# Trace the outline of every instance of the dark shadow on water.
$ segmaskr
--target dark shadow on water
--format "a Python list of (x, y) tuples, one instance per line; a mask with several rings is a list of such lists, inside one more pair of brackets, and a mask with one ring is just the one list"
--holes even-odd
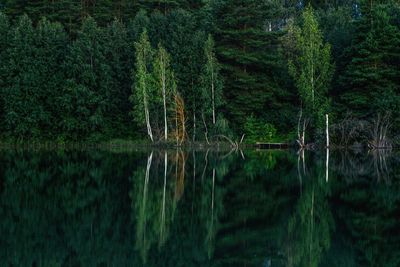
[(341, 151), (262, 151), (244, 150), (224, 151), (208, 150), (194, 151), (156, 149), (115, 153), (102, 150), (47, 150), (43, 151), (3, 150), (0, 156), (0, 266), (288, 266), (372, 266), (400, 266), (399, 204), (400, 200), (400, 154), (386, 150), (376, 150), (367, 152)]

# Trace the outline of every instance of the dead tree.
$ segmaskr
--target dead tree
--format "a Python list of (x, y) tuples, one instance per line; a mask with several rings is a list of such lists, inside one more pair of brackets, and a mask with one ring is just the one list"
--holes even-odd
[(390, 118), (389, 113), (382, 117), (379, 113), (377, 117), (372, 123), (372, 124), (370, 128), (370, 139), (368, 142), (368, 147), (372, 149), (388, 149), (392, 148), (392, 144), (388, 136), (388, 131), (390, 127)]
[(303, 112), (302, 107), (299, 114), (299, 117), (297, 131), (298, 139), (296, 140), (299, 145), (302, 149), (306, 147), (305, 138), (306, 130), (308, 126), (309, 122), (309, 119), (305, 118), (303, 120)]
[(186, 123), (185, 110), (184, 101), (182, 97), (178, 94), (175, 97), (175, 120), (176, 124), (175, 135), (177, 146), (181, 146), (182, 144), (186, 139)]

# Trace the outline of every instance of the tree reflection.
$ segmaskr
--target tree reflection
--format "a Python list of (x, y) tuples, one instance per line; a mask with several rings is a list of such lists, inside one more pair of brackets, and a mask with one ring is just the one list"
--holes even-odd
[(209, 150), (187, 151), (178, 149), (134, 152), (82, 151), (3, 151), (0, 157), (0, 257), (4, 266), (240, 266), (338, 266), (399, 266), (400, 241), (397, 223), (400, 219), (399, 170), (400, 157), (393, 151), (348, 152), (334, 151), (290, 153), (282, 151), (243, 151), (243, 157), (237, 152)]
[[(317, 168), (313, 168), (311, 173), (304, 172), (304, 176), (308, 180), (304, 183), (302, 193), (297, 202), (293, 215), (290, 217), (288, 225), (288, 245), (287, 266), (301, 266), (314, 267), (318, 266), (322, 258), (323, 254), (327, 252), (330, 246), (331, 234), (334, 228), (334, 223), (332, 214), (328, 203), (329, 189), (329, 183), (326, 183), (326, 174), (328, 166), (325, 166), (325, 173), (320, 163)], [(304, 152), (302, 158), (304, 161)]]

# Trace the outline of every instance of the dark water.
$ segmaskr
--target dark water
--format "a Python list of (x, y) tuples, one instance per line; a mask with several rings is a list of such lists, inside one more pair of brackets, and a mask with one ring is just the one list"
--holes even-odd
[(307, 152), (299, 155), (294, 152), (238, 151), (232, 153), (211, 151), (155, 151), (125, 153), (105, 151), (3, 151), (0, 157), (0, 266), (261, 266), (329, 266), (400, 266), (400, 156), (387, 152), (330, 152), (328, 163), (325, 152)]

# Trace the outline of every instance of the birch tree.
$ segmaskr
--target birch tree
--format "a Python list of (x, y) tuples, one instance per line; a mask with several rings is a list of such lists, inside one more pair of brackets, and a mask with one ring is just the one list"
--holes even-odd
[(288, 63), (289, 67), (289, 72), (293, 79), (298, 90), (301, 102), (307, 113), (312, 113), (306, 115), (316, 115), (327, 101), (327, 89), (332, 77), (333, 71), (333, 66), (331, 63), (331, 48), (329, 44), (325, 43), (312, 7), (308, 6), (302, 14), (303, 25), (299, 28), (295, 26), (289, 31), (293, 36), (295, 51)]
[(152, 142), (154, 141), (152, 129), (150, 121), (150, 103), (151, 89), (151, 71), (149, 68), (151, 65), (153, 54), (153, 50), (150, 43), (148, 37), (147, 32), (148, 31), (144, 30), (138, 42), (135, 42), (136, 59), (135, 68), (135, 75), (134, 80), (136, 81), (133, 89), (133, 93), (129, 99), (134, 103), (134, 112), (133, 110), (134, 119), (140, 124), (145, 124), (147, 129), (147, 133)]
[(204, 47), (204, 54), (206, 60), (201, 79), (202, 83), (203, 92), (202, 93), (203, 97), (203, 101), (202, 116), (211, 114), (212, 120), (212, 124), (215, 125), (217, 116), (217, 108), (221, 105), (222, 99), (222, 83), (219, 72), (220, 70), (219, 64), (215, 55), (215, 46), (214, 41), (211, 35), (209, 35)]
[(173, 110), (173, 108), (167, 108), (174, 104), (174, 96), (176, 92), (176, 87), (174, 79), (174, 74), (170, 63), (171, 61), (170, 56), (160, 43), (158, 49), (157, 55), (155, 59), (153, 67), (154, 71), (154, 81), (155, 79), (157, 89), (161, 94), (163, 105), (163, 112), (164, 134), (164, 138), (166, 142), (168, 138), (168, 110)]

